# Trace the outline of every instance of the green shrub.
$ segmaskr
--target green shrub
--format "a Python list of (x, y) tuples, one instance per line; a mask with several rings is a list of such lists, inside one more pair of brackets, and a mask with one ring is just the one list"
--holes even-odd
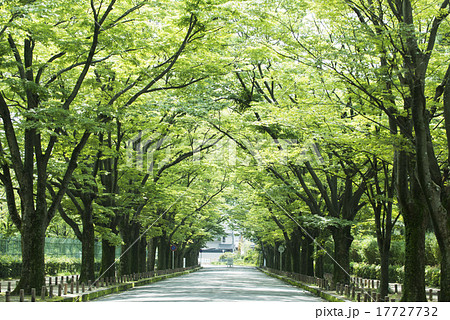
[(436, 266), (426, 266), (425, 269), (425, 277), (426, 285), (433, 287), (439, 287), (440, 285), (440, 267)]
[(435, 236), (434, 233), (427, 233), (425, 239), (425, 264), (427, 265), (434, 266), (439, 265), (441, 259), (439, 247)]
[[(380, 273), (382, 268), (378, 265), (362, 263), (357, 263), (353, 262), (351, 265), (351, 273), (355, 276), (368, 279), (380, 279), (381, 274)], [(434, 287), (439, 287), (440, 275), (440, 268), (437, 266), (425, 266), (425, 282), (427, 286)], [(403, 283), (404, 277), (404, 266), (394, 265), (389, 265), (389, 282)]]
[(20, 276), (21, 272), (22, 263), (21, 258), (20, 258), (16, 256), (0, 256), (0, 278), (16, 278)]
[[(81, 259), (72, 258), (64, 257), (45, 257), (45, 271), (46, 275), (52, 276), (65, 273), (68, 274), (78, 274), (81, 270)], [(0, 256), (0, 278), (19, 278), (21, 274), (22, 262), (21, 258), (17, 256)], [(95, 270), (100, 270), (100, 262), (95, 262)]]

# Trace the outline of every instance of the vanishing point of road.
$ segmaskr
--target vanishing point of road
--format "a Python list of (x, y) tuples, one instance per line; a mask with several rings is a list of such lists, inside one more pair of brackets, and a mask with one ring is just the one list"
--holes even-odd
[(323, 300), (302, 289), (289, 285), (278, 279), (268, 276), (254, 268), (248, 267), (234, 267), (230, 268), (215, 266), (210, 266), (190, 274), (165, 280), (152, 284), (131, 289), (131, 290), (101, 298), (95, 301), (102, 301), (117, 302), (121, 301), (128, 302), (140, 301), (145, 302), (220, 302), (253, 301), (294, 302), (323, 302)]

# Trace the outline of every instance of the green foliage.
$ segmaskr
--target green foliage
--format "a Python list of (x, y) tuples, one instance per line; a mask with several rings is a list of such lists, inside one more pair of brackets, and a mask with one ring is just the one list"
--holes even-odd
[[(64, 274), (78, 274), (81, 269), (81, 259), (72, 258), (66, 257), (48, 257), (48, 255), (45, 259), (45, 271), (47, 276), (52, 276)], [(20, 277), (21, 270), (22, 266), (22, 261), (20, 257), (16, 256), (12, 256), (2, 255), (0, 258), (0, 279), (16, 278)], [(95, 262), (95, 269), (99, 271), (100, 267), (99, 262)]]

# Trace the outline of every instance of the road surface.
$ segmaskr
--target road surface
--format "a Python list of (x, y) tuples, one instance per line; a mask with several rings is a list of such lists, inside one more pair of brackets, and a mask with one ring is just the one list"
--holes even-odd
[(117, 294), (107, 296), (94, 301), (103, 301), (116, 302), (120, 301), (131, 302), (137, 301), (148, 302), (220, 302), (253, 301), (298, 302), (322, 302), (325, 301), (299, 288), (289, 285), (278, 279), (268, 276), (254, 268), (246, 267), (236, 267), (229, 268), (220, 266), (212, 266), (203, 268), (199, 271), (186, 275), (168, 279), (149, 285), (134, 288), (128, 291)]

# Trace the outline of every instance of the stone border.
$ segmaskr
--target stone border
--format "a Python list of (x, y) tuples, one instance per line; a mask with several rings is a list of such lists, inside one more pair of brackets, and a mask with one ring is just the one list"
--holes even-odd
[(87, 292), (79, 295), (68, 297), (55, 297), (51, 299), (46, 299), (45, 302), (82, 302), (91, 301), (104, 296), (129, 290), (135, 287), (146, 285), (170, 278), (188, 274), (202, 269), (202, 267), (197, 267), (197, 268), (175, 273), (157, 276), (151, 278), (143, 279), (136, 281), (120, 284), (114, 285), (114, 286), (98, 290), (91, 292)]
[(314, 294), (315, 295), (324, 299), (328, 301), (329, 302), (350, 302), (350, 300), (345, 299), (341, 297), (326, 292), (319, 288), (309, 286), (301, 282), (294, 280), (290, 278), (271, 273), (261, 268), (257, 267), (258, 270), (272, 277), (277, 278), (285, 282), (294, 286), (299, 287)]

